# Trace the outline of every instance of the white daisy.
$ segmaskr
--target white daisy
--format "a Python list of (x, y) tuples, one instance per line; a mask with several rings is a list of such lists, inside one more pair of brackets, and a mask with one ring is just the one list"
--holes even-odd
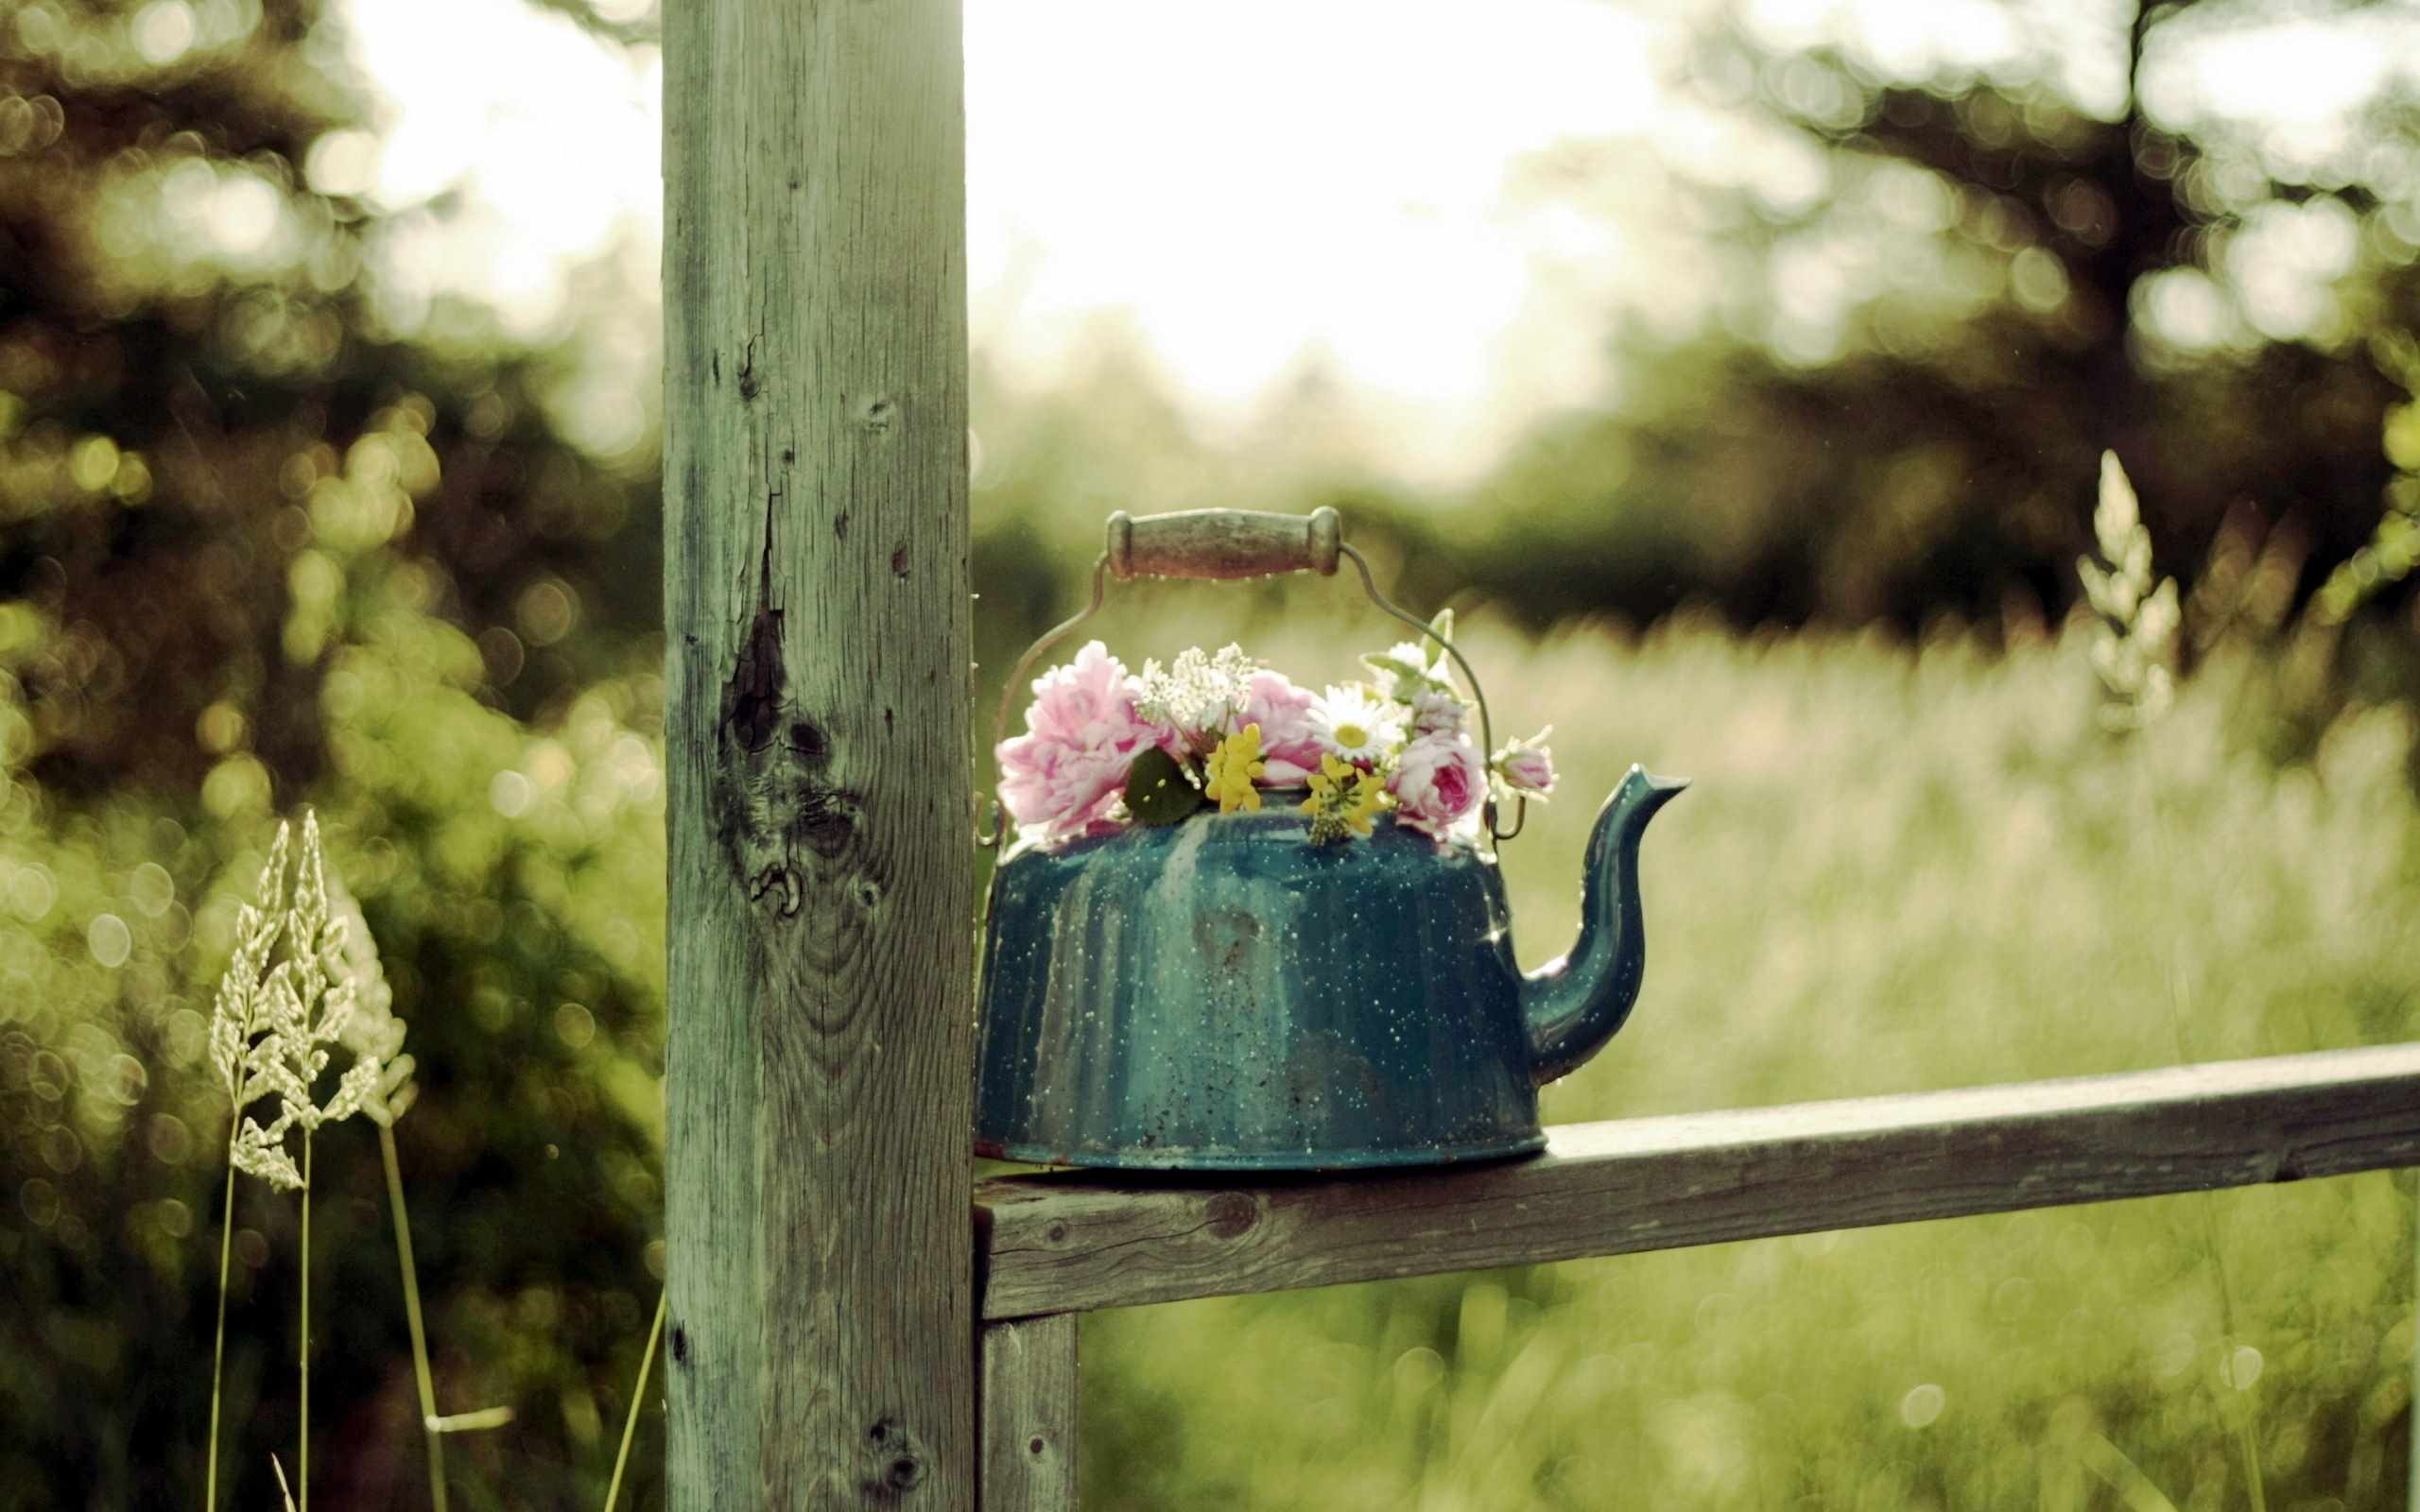
[(1406, 735), (1393, 706), (1358, 683), (1328, 687), (1320, 706), (1312, 712), (1313, 733), (1322, 748), (1356, 765), (1379, 765), (1402, 746)]

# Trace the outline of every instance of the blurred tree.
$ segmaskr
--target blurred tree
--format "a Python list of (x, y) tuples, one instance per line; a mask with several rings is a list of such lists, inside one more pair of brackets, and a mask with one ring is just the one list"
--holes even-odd
[(249, 750), (289, 794), (321, 771), (327, 748), (317, 687), (362, 581), (400, 568), (422, 575), (421, 597), (479, 635), (493, 696), (525, 712), (592, 676), (657, 620), (651, 477), (645, 458), (606, 466), (563, 441), (537, 400), (557, 358), (510, 345), (469, 311), (417, 318), (384, 292), (378, 271), (387, 221), (343, 192), (371, 139), (355, 129), (362, 104), (318, 0), (32, 0), (0, 20), (0, 600), (30, 603), (60, 631), (18, 669), (45, 749), (40, 776), (67, 793), (124, 784), (190, 792), (216, 761)]
[[(1712, 597), (1740, 621), (1889, 618), (1910, 626), (1942, 610), (1994, 620), (2014, 595), (2056, 612), (2072, 600), (2098, 453), (2114, 447), (2135, 476), (2169, 566), (2191, 577), (2233, 507), (2299, 522), (2322, 568), (2368, 538), (2393, 472), (2378, 444), (2382, 420), (2402, 390), (2374, 365), (2362, 328), (2407, 325), (2420, 309), (2411, 86), (2393, 73), (2323, 149), (2221, 112), (2198, 91), (2196, 70), (2206, 47), (2261, 26), (2371, 26), (2409, 39), (2414, 19), (2356, 4), (2282, 19), (2221, 0), (2156, 5), (2095, 18), (2001, 3), (2007, 55), (1980, 64), (1922, 39), (1773, 43), (1736, 17), (1708, 28), (1681, 67), (1680, 88), (1722, 150), (1665, 164), (1689, 231), (1709, 249), (1700, 297), (1628, 318), (1619, 335), (1627, 379), (1616, 404), (1558, 423), (1535, 438), (1480, 491), (1491, 515), (1520, 500), (1569, 566), (1553, 594), (1522, 596), (1541, 619), (1593, 602), (1651, 613), (1685, 596)], [(1582, 201), (1657, 167), (1632, 144), (1554, 152), (1535, 167), (1535, 191)], [(1475, 538), (1463, 543), (1510, 583), (1519, 567)]]

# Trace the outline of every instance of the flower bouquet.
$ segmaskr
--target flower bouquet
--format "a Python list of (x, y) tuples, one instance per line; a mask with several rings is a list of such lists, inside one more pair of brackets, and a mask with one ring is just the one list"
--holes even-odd
[(1381, 814), (1443, 842), (1474, 840), (1484, 796), (1546, 798), (1556, 781), (1545, 730), (1484, 755), (1467, 730), (1472, 706), (1454, 682), (1442, 643), (1450, 634), (1450, 610), (1431, 626), (1437, 646), (1410, 640), (1360, 659), (1371, 676), (1312, 693), (1230, 644), (1213, 654), (1188, 648), (1166, 667), (1152, 660), (1133, 675), (1097, 640), (1034, 681), (1025, 733), (998, 744), (1001, 800), (1026, 839), (1045, 846), (1138, 825), (1174, 825), (1210, 808), (1223, 814), (1261, 809), (1270, 798), (1309, 815), (1308, 840), (1332, 845), (1369, 835)]

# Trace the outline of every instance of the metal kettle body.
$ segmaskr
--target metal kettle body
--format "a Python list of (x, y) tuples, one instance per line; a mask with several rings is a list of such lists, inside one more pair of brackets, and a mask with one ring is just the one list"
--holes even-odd
[(1513, 1156), (1541, 1148), (1537, 1088), (1581, 1064), (1621, 1026), (1637, 996), (1645, 962), (1635, 860), (1648, 818), (1685, 785), (1633, 769), (1598, 816), (1584, 865), (1582, 934), (1569, 954), (1525, 977), (1514, 959), (1503, 884), (1495, 860), (1468, 843), (1438, 841), (1384, 816), (1369, 838), (1343, 845), (1311, 845), (1302, 815), (1281, 806), (1011, 851), (993, 875), (983, 952), (977, 1104), (978, 1154), (1041, 1163), (1187, 1170), (1311, 1170), (1434, 1163)]

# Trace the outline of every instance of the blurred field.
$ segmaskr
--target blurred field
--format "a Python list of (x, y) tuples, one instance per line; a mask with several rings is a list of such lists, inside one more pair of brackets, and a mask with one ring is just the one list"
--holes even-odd
[[(2410, 1037), (2420, 1000), (2420, 830), (2409, 712), (2384, 705), (2298, 726), (2272, 691), (2290, 649), (2222, 649), (2148, 738), (2104, 734), (2080, 633), (1992, 654), (1961, 638), (1738, 637), (1684, 617), (1642, 638), (1589, 627), (1530, 643), (1481, 606), (1464, 623), (1503, 736), (1551, 721), (1567, 788), (1507, 850), (1521, 956), (1534, 966), (1569, 939), (1584, 821), (1631, 760), (1698, 781), (1651, 834), (1644, 870), (1651, 965), (1637, 1017), (1600, 1059), (1547, 1096), (1559, 1122), (2135, 1068), (2189, 1058), (2299, 1051)], [(2399, 1180), (2377, 1175), (2210, 1199), (2247, 1391), (2221, 1383), (2221, 1294), (2195, 1197), (1102, 1315), (1086, 1320), (1087, 1501), (1097, 1507), (2116, 1506), (2126, 1462), (2184, 1508), (2245, 1504), (2229, 1422), (2252, 1416), (2273, 1507), (2400, 1505), (2412, 1323), (2412, 1211)], [(661, 782), (652, 679), (609, 683), (530, 727), (477, 704), (475, 657), (458, 632), (400, 611), (366, 617), (327, 683), (337, 766), (317, 799), (396, 979), (426, 1092), (399, 1128), (447, 1409), (509, 1403), (520, 1421), (453, 1452), (465, 1505), (596, 1505), (660, 1264)], [(78, 817), (16, 770), (0, 805), (0, 1148), (9, 1163), (0, 1248), (25, 1304), (0, 1318), (0, 1484), (51, 1488), (20, 1504), (138, 1505), (198, 1479), (224, 1107), (196, 1039), (233, 912), (267, 833), (266, 789), (232, 761), (179, 819), (125, 798)], [(399, 1303), (367, 1140), (323, 1140), (320, 1295), (335, 1297), (317, 1377), (329, 1505), (409, 1506), (418, 1495)], [(1389, 632), (1342, 591), (1137, 589), (1115, 600), (1103, 632), (1131, 660), (1244, 626), (1247, 647), (1306, 679), (1339, 677)], [(291, 1212), (247, 1186), (230, 1380), (245, 1466), (290, 1434)], [(636, 1502), (659, 1505), (660, 1413), (649, 1412)], [(17, 765), (39, 733), (0, 699), (0, 748)]]
[[(1644, 870), (1651, 965), (1637, 1017), (1598, 1061), (1547, 1094), (1554, 1122), (2160, 1066), (2197, 1059), (2341, 1046), (2410, 1037), (2420, 1003), (2420, 820), (2405, 768), (2413, 734), (2403, 712), (2354, 713), (2325, 731), (2310, 763), (2278, 768), (2263, 756), (2265, 668), (2242, 654), (2210, 663), (2149, 739), (2114, 740), (2098, 728), (2080, 634), (1995, 659), (1953, 641), (1910, 650), (1845, 637), (1742, 641), (1683, 624), (1634, 644), (1579, 632), (1530, 646), (1484, 629), (1473, 651), (1505, 724), (1553, 722), (1569, 792), (1506, 850), (1521, 956), (1534, 966), (1568, 941), (1585, 818), (1632, 759), (1699, 781), (1651, 834)], [(1204, 1301), (1086, 1319), (1087, 1503), (1106, 1507), (2119, 1506), (2118, 1452), (2180, 1507), (2246, 1505), (2230, 1422), (2253, 1415), (2272, 1506), (2401, 1506), (2413, 1281), (2408, 1183), (2378, 1175), (2325, 1183), (1794, 1239), (1302, 1296)], [(2221, 1283), (2204, 1235), (2206, 1202), (2235, 1310), (2248, 1391), (2222, 1383)], [(1252, 647), (1310, 674), (1325, 636)]]

